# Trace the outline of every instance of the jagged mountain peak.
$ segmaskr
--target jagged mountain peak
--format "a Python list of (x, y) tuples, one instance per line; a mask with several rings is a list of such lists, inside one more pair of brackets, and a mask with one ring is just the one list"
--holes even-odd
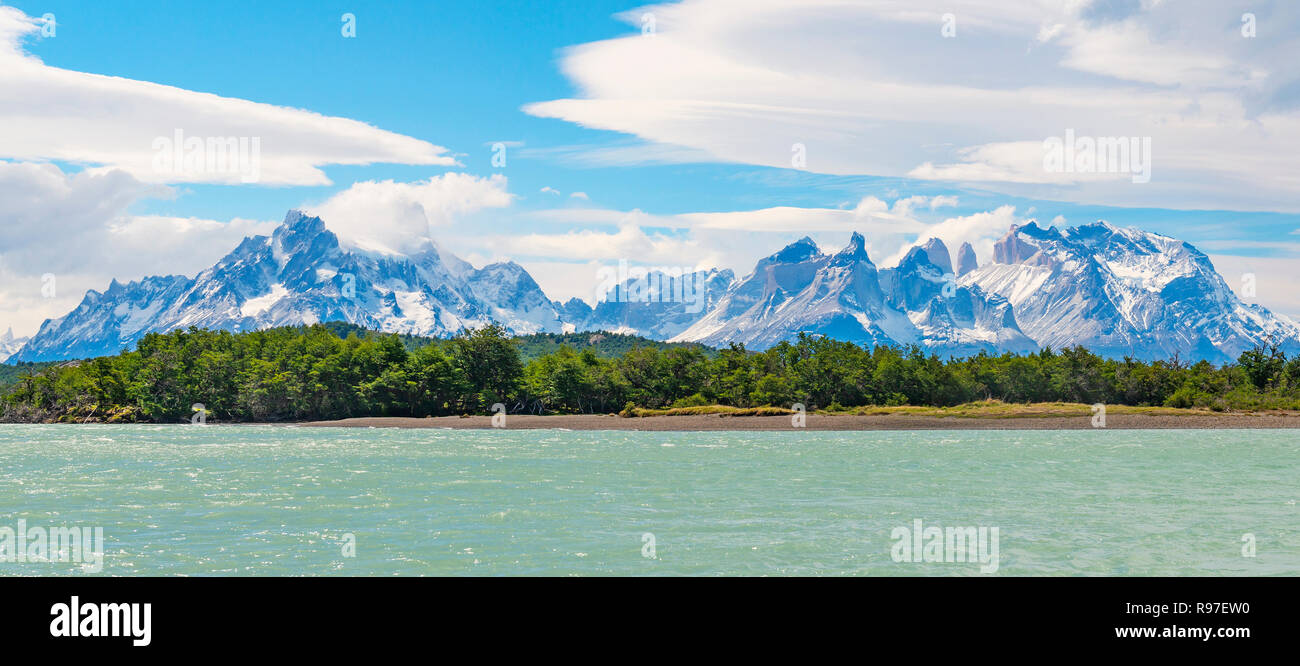
[(962, 276), (978, 268), (978, 260), (973, 247), (969, 242), (963, 242), (958, 252), (958, 263), (956, 273), (958, 277)]
[(0, 363), (4, 363), (15, 353), (21, 349), (24, 344), (29, 340), (25, 337), (15, 337), (11, 326), (9, 327), (3, 335), (0, 335)]
[(191, 279), (183, 276), (152, 277), (124, 284), (114, 280), (104, 294), (89, 290), (81, 305), (60, 319), (45, 321), (39, 333), (16, 354), (17, 360), (51, 360), (111, 354), (133, 346), (145, 334), (192, 326), (233, 331), (338, 320), (385, 331), (445, 336), (497, 320), (517, 333), (558, 332), (563, 328), (557, 311), (527, 271), (511, 261), (491, 265), (480, 271), (432, 244), (412, 256), (384, 254), (342, 247), (322, 219), (293, 209), (269, 236), (250, 236), (215, 264)]
[(1039, 254), (1040, 248), (1036, 241), (1046, 237), (1048, 231), (1038, 227), (1035, 221), (1031, 220), (1024, 225), (1012, 225), (1007, 233), (994, 244), (994, 262), (1001, 264), (1017, 264), (1026, 262), (1034, 258)]
[(926, 265), (932, 265), (926, 252), (920, 246), (911, 246), (908, 250), (898, 264), (896, 268), (901, 268), (905, 266)]
[(1054, 225), (1041, 226), (1037, 219), (1029, 219), (1023, 224), (1012, 224), (1008, 231), (1003, 238), (1014, 237), (1024, 240), (1059, 240), (1063, 238), (1063, 231)]
[[(943, 353), (973, 353), (979, 350), (1010, 349), (1021, 351), (1032, 348), (1034, 343), (1017, 330), (1005, 299), (988, 300), (979, 289), (945, 290), (944, 270), (934, 264), (923, 247), (914, 247), (907, 266), (880, 270), (870, 260), (862, 234), (853, 234), (847, 247), (831, 257), (819, 253), (802, 253), (798, 262), (759, 261), (753, 272), (727, 290), (716, 309), (672, 340), (701, 342), (715, 346), (737, 341), (755, 349), (765, 349), (804, 332), (870, 346), (886, 344), (918, 344)], [(930, 244), (930, 250), (948, 252), (942, 244)]]
[(471, 273), (467, 279), (483, 295), (491, 294), (495, 297), (488, 299), (495, 301), (508, 294), (513, 295), (522, 293), (541, 294), (541, 289), (529, 272), (516, 262), (510, 260), (489, 264)]
[(944, 242), (938, 237), (932, 237), (925, 242), (920, 248), (926, 255), (931, 264), (936, 265), (944, 274), (953, 273), (950, 251)]
[(865, 238), (861, 233), (854, 231), (851, 235), (849, 241), (846, 246), (836, 253), (834, 260), (838, 263), (842, 264), (846, 260), (861, 262), (871, 264)]
[(295, 227), (301, 225), (319, 225), (323, 226), (323, 221), (318, 217), (309, 215), (302, 210), (298, 209), (290, 209), (287, 212), (281, 226), (288, 227)]
[(1097, 230), (1109, 233), (1117, 233), (1129, 231), (1134, 231), (1140, 233), (1147, 233), (1133, 227), (1118, 227), (1103, 219), (1099, 219), (1093, 222), (1066, 229), (1065, 232), (1075, 232), (1075, 233), (1093, 230)]
[(866, 254), (866, 239), (860, 232), (854, 231), (851, 235), (848, 244), (839, 252), (843, 254), (848, 253), (854, 254), (859, 253)]
[(789, 244), (779, 251), (771, 255), (761, 262), (766, 264), (785, 263), (800, 263), (816, 257), (823, 256), (819, 247), (809, 236), (805, 236)]
[(482, 269), (478, 269), (479, 273), (488, 275), (532, 280), (531, 276), (527, 272), (522, 266), (512, 260), (504, 260), (485, 265)]
[(336, 235), (328, 229), (321, 218), (308, 216), (299, 211), (293, 210), (286, 216), (285, 221), (274, 230), (271, 237), (278, 251), (288, 253), (305, 251), (314, 246), (321, 250), (338, 248), (338, 240)]

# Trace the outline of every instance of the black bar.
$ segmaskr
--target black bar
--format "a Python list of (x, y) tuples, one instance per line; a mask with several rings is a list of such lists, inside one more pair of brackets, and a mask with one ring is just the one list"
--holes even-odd
[[(626, 640), (624, 658), (646, 650), (663, 658), (684, 656), (691, 641), (723, 642), (742, 652), (779, 644), (842, 645), (860, 655), (886, 656), (879, 645), (905, 650), (919, 663), (1006, 654), (1034, 645), (1055, 645), (1059, 656), (1082, 652), (1179, 654), (1213, 652), (1240, 656), (1295, 645), (1296, 578), (1136, 578), (635, 579), (151, 578), (25, 578), (0, 581), (0, 633), (6, 645), (27, 645), (42, 653), (63, 654), (68, 649), (141, 655), (168, 654), (260, 654), (258, 645), (280, 646), (300, 655), (330, 655), (371, 646), (439, 651), (458, 642), (494, 655), (497, 650), (566, 643), (591, 650), (595, 641)], [(134, 646), (132, 637), (53, 637), (51, 607), (75, 597), (86, 603), (151, 603), (150, 645)], [(1249, 629), (1249, 637), (1116, 637), (1116, 629), (1143, 628)]]

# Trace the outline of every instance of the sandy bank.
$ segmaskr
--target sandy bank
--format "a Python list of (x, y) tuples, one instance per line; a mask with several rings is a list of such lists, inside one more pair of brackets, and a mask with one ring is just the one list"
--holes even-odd
[[(506, 429), (632, 430), (647, 431), (775, 431), (791, 429), (791, 417), (785, 416), (684, 415), (629, 418), (607, 415), (509, 415)], [(806, 416), (806, 429), (832, 431), (871, 430), (1091, 430), (1092, 426), (1090, 416), (1021, 417), (1015, 418), (965, 417), (941, 417), (898, 414), (878, 415), (813, 415)], [(1109, 415), (1106, 420), (1107, 429), (1212, 429), (1235, 428), (1300, 428), (1300, 414), (1213, 414), (1196, 413), (1187, 415), (1119, 414)], [(301, 423), (296, 425), (327, 427), (429, 428), (480, 429), (492, 428), (489, 416), (424, 418), (372, 417)]]

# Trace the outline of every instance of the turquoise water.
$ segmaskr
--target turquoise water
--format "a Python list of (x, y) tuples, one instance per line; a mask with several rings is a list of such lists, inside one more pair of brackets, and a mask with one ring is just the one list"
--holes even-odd
[[(894, 561), (892, 531), (922, 518), (925, 526), (998, 527), (999, 575), (1300, 575), (1300, 430), (1117, 431), (731, 432), (694, 433), (333, 429), (262, 426), (85, 426), (0, 426), (0, 526), (100, 526), (106, 542), (102, 573), (136, 575), (981, 575), (977, 563)], [(86, 574), (84, 564), (45, 562), (0, 562), (0, 574), (41, 575)], [(1255, 537), (1256, 557), (1244, 557), (1242, 535)], [(354, 538), (355, 556), (343, 555)]]

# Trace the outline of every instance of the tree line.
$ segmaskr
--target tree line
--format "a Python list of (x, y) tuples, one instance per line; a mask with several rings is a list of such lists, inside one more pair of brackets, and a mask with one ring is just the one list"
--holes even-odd
[(716, 351), (695, 347), (636, 346), (613, 358), (567, 346), (523, 362), (519, 342), (496, 324), (441, 341), (350, 331), (344, 338), (326, 324), (237, 333), (192, 329), (145, 335), (133, 352), (33, 369), (4, 390), (0, 419), (10, 422), (177, 422), (189, 420), (196, 404), (203, 404), (210, 421), (256, 422), (322, 420), (367, 416), (429, 416), (488, 412), (498, 402), (514, 413), (612, 413), (638, 407), (654, 409), (718, 404), (739, 407), (806, 405), (809, 410), (837, 410), (870, 405), (948, 406), (991, 399), (1014, 403), (1063, 402), (1194, 407), (1228, 410), (1300, 408), (1300, 357), (1289, 359), (1276, 346), (1266, 345), (1244, 352), (1235, 364), (1187, 363), (1177, 358), (1150, 362), (1102, 358), (1081, 347), (1024, 354), (989, 354), (943, 359), (918, 347), (865, 347), (807, 334), (758, 353), (737, 344)]

